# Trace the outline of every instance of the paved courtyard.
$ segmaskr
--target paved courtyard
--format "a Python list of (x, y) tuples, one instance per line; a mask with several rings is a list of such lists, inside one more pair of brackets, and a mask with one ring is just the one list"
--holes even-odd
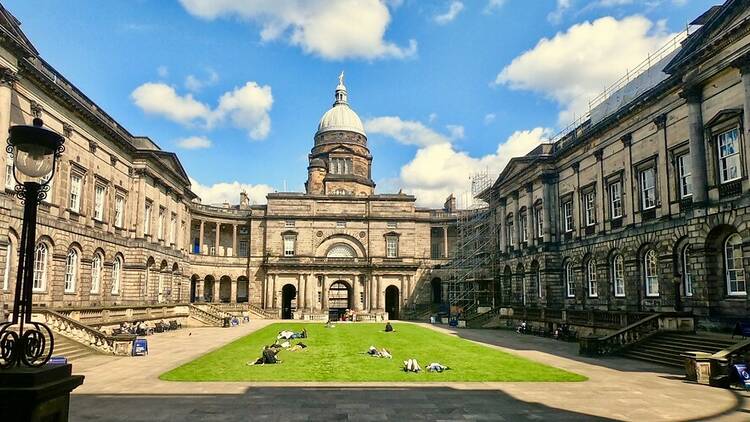
[(71, 401), (71, 421), (176, 421), (393, 420), (400, 421), (423, 420), (596, 420), (678, 421), (699, 420), (750, 421), (750, 394), (697, 385), (683, 381), (680, 371), (619, 358), (597, 359), (583, 358), (577, 355), (577, 345), (500, 330), (451, 330), (439, 327), (434, 329), (499, 348), (528, 358), (587, 376), (589, 381), (577, 383), (391, 383), (326, 383), (168, 382), (157, 379), (161, 373), (276, 321), (255, 321), (232, 329), (210, 328), (185, 329), (149, 337), (150, 356), (137, 358), (88, 357), (74, 363), (74, 372), (85, 375), (85, 383), (74, 392)]

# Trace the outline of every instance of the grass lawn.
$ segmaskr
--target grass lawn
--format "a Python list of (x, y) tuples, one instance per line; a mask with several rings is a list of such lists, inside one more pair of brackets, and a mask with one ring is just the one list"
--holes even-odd
[[(335, 328), (325, 328), (323, 324), (303, 324), (291, 322), (273, 324), (161, 375), (160, 379), (175, 381), (397, 381), (415, 382), (436, 381), (584, 381), (585, 377), (461, 339), (411, 324), (394, 324), (395, 332), (386, 334), (383, 330), (384, 324), (364, 323), (336, 324)], [(283, 363), (271, 365), (250, 366), (246, 363), (258, 358), (264, 345), (271, 344), (280, 330), (301, 331), (304, 326), (308, 331), (308, 339), (293, 340), (293, 345), (302, 340), (309, 348), (293, 352), (283, 350), (277, 355)], [(415, 357), (423, 367), (432, 362), (438, 362), (452, 369), (442, 373), (406, 373), (401, 370), (403, 361)], [(380, 348), (385, 347), (392, 353), (393, 359), (374, 358), (364, 354), (370, 345)]]

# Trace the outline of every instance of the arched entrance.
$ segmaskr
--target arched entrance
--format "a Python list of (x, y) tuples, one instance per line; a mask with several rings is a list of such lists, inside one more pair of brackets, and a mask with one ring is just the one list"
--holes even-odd
[(213, 276), (209, 275), (204, 278), (204, 293), (203, 297), (205, 302), (214, 302), (214, 288), (215, 280)]
[(431, 281), (432, 299), (432, 304), (438, 304), (442, 303), (442, 283), (440, 278), (435, 278)]
[(388, 286), (385, 291), (385, 308), (388, 313), (388, 317), (392, 320), (399, 319), (399, 289), (394, 286)]
[(231, 303), (231, 284), (232, 282), (230, 277), (225, 275), (221, 277), (219, 287), (219, 302), (224, 303)]
[(249, 283), (248, 278), (244, 276), (240, 276), (237, 281), (237, 303), (244, 303), (248, 302), (249, 298)]
[(197, 299), (196, 294), (197, 296), (197, 287), (198, 279), (199, 279), (198, 275), (194, 275), (191, 277), (190, 284), (190, 298), (189, 296), (190, 303), (194, 303)]
[(296, 307), (296, 289), (294, 285), (290, 284), (285, 284), (282, 289), (282, 313), (281, 315), (282, 319), (292, 319), (293, 315), (293, 312)]
[(351, 296), (350, 287), (345, 281), (336, 281), (330, 286), (328, 298), (329, 318), (333, 320), (338, 320), (344, 314), (346, 310), (351, 308)]

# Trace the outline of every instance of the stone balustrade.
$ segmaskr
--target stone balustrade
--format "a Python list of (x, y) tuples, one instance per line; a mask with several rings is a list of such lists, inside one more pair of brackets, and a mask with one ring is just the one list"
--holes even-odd
[(34, 320), (42, 322), (48, 325), (53, 332), (68, 338), (105, 354), (126, 356), (130, 354), (135, 335), (125, 335), (109, 336), (91, 327), (60, 313), (51, 310), (43, 309), (35, 309), (33, 314)]

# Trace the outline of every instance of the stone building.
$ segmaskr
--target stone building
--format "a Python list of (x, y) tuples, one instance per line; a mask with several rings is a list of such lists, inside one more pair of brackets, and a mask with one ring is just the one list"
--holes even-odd
[(538, 309), (666, 312), (680, 309), (698, 315), (704, 324), (729, 323), (749, 314), (746, 274), (750, 267), (750, 218), (747, 213), (750, 202), (750, 148), (747, 136), (750, 120), (750, 11), (746, 2), (731, 0), (710, 10), (691, 24), (694, 30), (677, 49), (593, 110), (587, 119), (553, 143), (541, 145), (525, 156), (513, 158), (492, 187), (482, 193), (493, 213), (496, 258), (495, 278), (503, 305)]
[[(45, 61), (20, 29), (20, 23), (0, 5), (0, 132), (12, 125), (30, 124), (34, 117), (42, 118), (46, 127), (65, 135), (65, 150), (44, 203), (40, 207), (33, 290), (35, 304), (54, 308), (95, 307), (200, 301), (249, 304), (286, 317), (324, 317), (328, 311), (350, 308), (374, 315), (387, 313), (396, 318), (407, 304), (430, 300), (429, 287), (421, 289), (433, 266), (446, 261), (456, 221), (449, 212), (416, 208), (414, 196), (376, 194), (371, 177), (371, 158), (363, 125), (349, 105), (342, 75), (336, 88), (334, 106), (321, 119), (311, 152), (305, 193), (276, 193), (268, 195), (267, 206), (250, 205), (245, 195), (238, 206), (201, 205), (176, 154), (162, 150), (150, 138), (131, 134)], [(21, 203), (15, 196), (11, 154), (0, 156), (3, 191), (0, 195), (0, 267), (3, 271), (0, 287), (0, 302), (6, 310), (13, 303), (22, 213)]]

